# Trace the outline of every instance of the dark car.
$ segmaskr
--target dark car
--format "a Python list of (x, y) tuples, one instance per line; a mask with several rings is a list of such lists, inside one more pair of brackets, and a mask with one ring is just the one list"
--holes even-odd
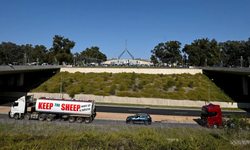
[(128, 116), (126, 119), (126, 123), (131, 124), (143, 124), (148, 125), (152, 123), (152, 119), (151, 119), (150, 115), (143, 113), (139, 113), (137, 114), (133, 115), (135, 116)]

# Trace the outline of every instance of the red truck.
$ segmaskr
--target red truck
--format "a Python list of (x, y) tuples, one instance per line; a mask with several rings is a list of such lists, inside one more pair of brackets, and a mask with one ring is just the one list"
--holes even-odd
[(201, 117), (201, 125), (208, 127), (218, 128), (219, 127), (223, 125), (222, 117), (222, 113), (221, 110), (220, 105), (215, 105), (211, 103), (208, 105), (206, 105), (202, 106)]

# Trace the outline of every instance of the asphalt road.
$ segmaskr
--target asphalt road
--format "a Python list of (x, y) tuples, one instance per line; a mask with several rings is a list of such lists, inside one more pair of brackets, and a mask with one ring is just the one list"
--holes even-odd
[[(152, 108), (134, 107), (128, 107), (110, 106), (98, 106), (97, 104), (96, 108), (97, 112), (105, 112), (122, 113), (144, 113), (158, 115), (162, 115), (179, 116), (195, 116), (199, 117), (201, 113), (201, 110), (197, 110), (191, 109), (193, 110), (187, 109), (173, 109), (165, 108), (167, 109), (159, 108)], [(231, 115), (229, 114), (242, 115), (247, 115), (247, 113), (245, 112), (226, 111), (222, 111), (222, 115), (225, 116), (225, 117)]]
[[(203, 129), (201, 128), (207, 129), (207, 128), (197, 125), (199, 124), (189, 123), (168, 123), (158, 122), (154, 122), (150, 125), (146, 126), (141, 124), (136, 124), (130, 125), (126, 124), (125, 119), (124, 121), (116, 120), (109, 120), (99, 119), (95, 119), (92, 123), (88, 124), (83, 123), (81, 124), (86, 125), (105, 126), (119, 126), (140, 127), (159, 128), (198, 128)], [(70, 123), (67, 121), (59, 120), (57, 119), (53, 121), (49, 122), (45, 121), (31, 120), (27, 120), (21, 119), (23, 120), (17, 120), (11, 119), (7, 116), (9, 115), (1, 114), (0, 115), (0, 122), (5, 123), (28, 123), (35, 124), (39, 123), (50, 124), (58, 125), (56, 124), (71, 124), (72, 126), (80, 124), (78, 123)]]

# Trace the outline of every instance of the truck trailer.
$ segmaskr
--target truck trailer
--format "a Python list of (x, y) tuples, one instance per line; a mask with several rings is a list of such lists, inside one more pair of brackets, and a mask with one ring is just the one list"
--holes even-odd
[(51, 121), (56, 119), (60, 119), (67, 120), (71, 123), (75, 122), (82, 123), (83, 121), (86, 123), (91, 123), (94, 119), (96, 116), (95, 100), (72, 99), (56, 98), (42, 97), (38, 98), (35, 102), (33, 95), (29, 95), (27, 96), (23, 96), (14, 102), (9, 113), (9, 117), (18, 120), (20, 119), (31, 120), (31, 119), (36, 120), (42, 121), (46, 120), (47, 121)]

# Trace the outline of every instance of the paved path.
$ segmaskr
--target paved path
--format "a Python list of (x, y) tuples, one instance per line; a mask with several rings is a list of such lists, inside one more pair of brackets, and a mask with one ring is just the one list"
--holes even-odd
[[(158, 115), (149, 115), (152, 117), (152, 121), (154, 122), (158, 121), (167, 122), (172, 122), (189, 123), (196, 123), (195, 119), (196, 120), (200, 120), (199, 119), (198, 117), (192, 117), (176, 116)], [(113, 113), (101, 112), (97, 112), (96, 120), (97, 119), (102, 119), (119, 120), (123, 120), (125, 121), (127, 116), (130, 116), (135, 114), (121, 113)], [(11, 108), (10, 106), (0, 106), (0, 114), (8, 114)]]

